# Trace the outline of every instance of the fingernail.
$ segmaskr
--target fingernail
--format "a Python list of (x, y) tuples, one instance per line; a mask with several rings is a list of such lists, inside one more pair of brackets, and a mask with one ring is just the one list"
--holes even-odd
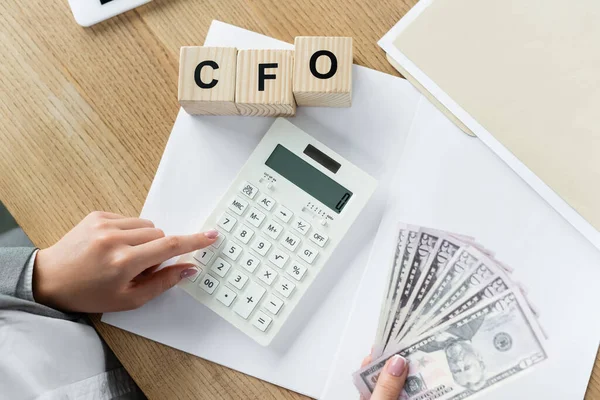
[(403, 374), (406, 367), (406, 360), (402, 357), (401, 356), (396, 354), (392, 357), (390, 362), (389, 363), (387, 368), (387, 372), (391, 375), (398, 377), (402, 375)]
[(181, 279), (187, 278), (192, 276), (199, 272), (198, 271), (196, 268), (189, 268), (183, 271), (182, 271), (180, 275)]
[(205, 231), (205, 236), (210, 239), (215, 239), (219, 236), (219, 232), (216, 230), (213, 229), (206, 232)]

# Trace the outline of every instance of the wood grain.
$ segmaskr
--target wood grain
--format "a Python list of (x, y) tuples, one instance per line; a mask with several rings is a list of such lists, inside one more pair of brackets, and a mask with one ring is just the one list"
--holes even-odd
[[(379, 0), (376, 6), (362, 0), (300, 0), (283, 2), (274, 0), (155, 0), (147, 5), (87, 29), (75, 25), (66, 0), (54, 1), (30, 0), (26, 2), (0, 2), (0, 51), (3, 57), (0, 67), (0, 198), (36, 245), (42, 247), (52, 244), (91, 210), (102, 209), (133, 216), (139, 215), (178, 110), (177, 91), (179, 48), (185, 45), (201, 45), (212, 20), (217, 19), (290, 42), (297, 36), (350, 36), (354, 38), (354, 61), (359, 64), (397, 75), (375, 43), (417, 0)], [(150, 399), (302, 399), (299, 395), (104, 324), (94, 315), (95, 326)], [(598, 355), (586, 399), (600, 399), (600, 359)]]

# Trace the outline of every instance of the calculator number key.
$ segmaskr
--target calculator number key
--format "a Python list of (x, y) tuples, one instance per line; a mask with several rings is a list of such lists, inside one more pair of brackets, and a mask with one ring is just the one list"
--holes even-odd
[(236, 288), (241, 290), (244, 286), (248, 280), (248, 277), (245, 275), (236, 271), (235, 272), (231, 274), (228, 280), (229, 284), (230, 284)]
[(282, 226), (272, 221), (271, 221), (263, 228), (263, 232), (273, 239), (277, 239), (283, 230)]
[(255, 241), (252, 246), (251, 248), (255, 251), (261, 256), (265, 256), (268, 251), (272, 245), (271, 244), (270, 242), (263, 238), (264, 237), (259, 236)]
[(306, 221), (300, 218), (296, 218), (293, 224), (292, 225), (295, 230), (303, 235), (306, 235), (310, 228), (310, 224)]
[(228, 208), (232, 211), (238, 215), (243, 215), (249, 204), (248, 202), (236, 196), (230, 203)]
[(206, 274), (200, 283), (200, 287), (206, 292), (211, 295), (216, 289), (219, 285), (219, 281), (210, 275)]
[(324, 247), (328, 240), (328, 236), (318, 232), (313, 232), (309, 237), (311, 241), (320, 247)]
[(214, 252), (208, 249), (203, 249), (196, 251), (193, 256), (195, 260), (196, 260), (203, 265), (208, 265), (208, 264), (211, 260), (214, 254)]
[(265, 265), (265, 266), (261, 267), (257, 273), (259, 279), (264, 283), (270, 286), (274, 281), (278, 275), (276, 271), (270, 268)]
[(295, 289), (295, 285), (290, 281), (282, 277), (279, 281), (275, 287), (276, 291), (285, 297), (288, 298), (294, 290)]
[(278, 249), (274, 249), (270, 254), (268, 258), (269, 262), (270, 262), (279, 268), (283, 268), (290, 257), (285, 253)]
[(318, 254), (318, 251), (310, 246), (305, 245), (300, 249), (299, 253), (299, 257), (303, 260), (309, 264), (312, 264)]
[(272, 294), (269, 294), (264, 303), (263, 304), (264, 308), (268, 311), (274, 315), (277, 315), (278, 313), (281, 309), (284, 303), (283, 300), (279, 299), (279, 298)]
[(229, 242), (225, 247), (223, 251), (223, 254), (230, 259), (234, 261), (238, 259), (238, 258), (242, 252), (242, 247), (232, 242)]
[(220, 257), (217, 257), (210, 270), (221, 277), (224, 277), (227, 273), (231, 267), (231, 264)]
[(243, 194), (251, 199), (255, 199), (254, 198), (258, 192), (258, 189), (253, 185), (248, 182), (245, 182), (240, 189), (240, 190)]
[(255, 257), (248, 252), (246, 252), (244, 257), (241, 258), (240, 264), (242, 267), (251, 273), (253, 273), (260, 263), (260, 260), (256, 257)]
[(300, 239), (296, 236), (292, 234), (288, 233), (283, 236), (281, 243), (283, 247), (291, 251), (295, 251), (297, 247), (300, 242)]
[(258, 202), (259, 205), (268, 211), (271, 211), (272, 209), (275, 205), (275, 200), (263, 194), (259, 197)]
[(225, 286), (223, 286), (221, 290), (219, 292), (216, 297), (217, 300), (227, 307), (229, 307), (238, 295), (233, 291)]
[(279, 206), (276, 211), (275, 214), (276, 217), (285, 223), (289, 222), (293, 215), (293, 213), (288, 209), (282, 206)]
[(187, 279), (191, 282), (195, 282), (200, 274), (201, 274), (203, 270), (201, 268), (197, 267), (193, 267), (189, 269), (194, 269), (196, 272), (192, 275), (187, 277)]
[(218, 226), (225, 230), (226, 232), (230, 232), (237, 222), (237, 219), (226, 213), (221, 216), (221, 217), (218, 222)]
[(248, 287), (240, 297), (233, 309), (233, 311), (243, 318), (247, 319), (262, 298), (266, 291), (263, 287), (251, 280)]
[(298, 281), (302, 280), (303, 277), (307, 270), (308, 269), (304, 266), (296, 262), (293, 262), (286, 270), (286, 272), (296, 280)]
[(242, 225), (237, 231), (235, 235), (236, 238), (241, 242), (245, 244), (247, 244), (250, 240), (254, 234), (253, 230), (244, 225)]
[(264, 313), (260, 311), (258, 311), (254, 316), (252, 319), (252, 325), (259, 329), (260, 331), (265, 332), (268, 328), (272, 322), (272, 318), (271, 318)]
[(265, 218), (265, 214), (255, 208), (251, 208), (250, 212), (246, 217), (246, 221), (247, 221), (252, 225), (257, 228), (260, 227)]

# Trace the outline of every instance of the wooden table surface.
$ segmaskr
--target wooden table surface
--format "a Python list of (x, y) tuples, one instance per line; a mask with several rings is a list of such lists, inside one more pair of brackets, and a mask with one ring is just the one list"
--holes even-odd
[[(417, 1), (413, 0), (380, 0), (375, 3), (362, 0), (197, 0), (159, 0), (88, 29), (80, 28), (72, 18), (67, 0), (0, 1), (0, 51), (2, 58), (0, 73), (0, 198), (35, 244), (41, 247), (50, 246), (90, 211), (101, 209), (133, 216), (139, 215), (178, 111), (177, 94), (178, 57), (180, 45), (202, 45), (211, 20), (217, 19), (290, 42), (298, 35), (354, 36), (355, 63), (397, 75), (375, 43)], [(96, 315), (94, 321), (98, 330), (148, 397), (154, 399), (301, 399), (299, 395), (101, 323)], [(598, 355), (586, 399), (600, 399), (600, 359)]]

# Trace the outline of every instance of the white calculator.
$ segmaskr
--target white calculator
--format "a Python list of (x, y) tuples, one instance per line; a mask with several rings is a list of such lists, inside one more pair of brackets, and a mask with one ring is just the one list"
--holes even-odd
[(332, 253), (366, 204), (377, 186), (377, 181), (285, 119), (276, 120), (252, 154), (217, 206), (203, 225), (201, 231), (216, 228), (220, 233), (217, 241), (210, 247), (183, 256), (177, 261), (194, 263), (199, 273), (181, 282), (180, 286), (193, 297), (262, 345), (269, 345), (326, 263)]

